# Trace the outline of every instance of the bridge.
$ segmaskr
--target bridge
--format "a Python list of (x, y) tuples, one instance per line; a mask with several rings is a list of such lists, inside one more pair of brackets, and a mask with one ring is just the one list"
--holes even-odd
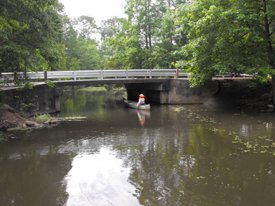
[[(21, 107), (17, 105), (35, 105), (39, 111), (52, 109), (53, 110), (60, 110), (60, 97), (62, 94), (62, 86), (84, 86), (108, 84), (124, 84), (128, 95), (128, 99), (135, 100), (139, 93), (144, 93), (147, 97), (148, 102), (163, 104), (180, 104), (201, 103), (218, 91), (219, 87), (219, 83), (216, 81), (212, 81), (205, 83), (202, 87), (191, 88), (188, 78), (189, 74), (177, 69), (135, 69), (131, 70), (89, 70), (69, 71), (25, 72), (27, 73), (19, 72), (18, 73), (6, 72), (0, 74), (0, 91), (4, 92), (6, 101), (16, 108)], [(27, 80), (35, 86), (30, 90), (18, 90), (19, 87), (13, 83), (18, 80)], [(242, 75), (241, 77), (221, 76), (214, 77), (213, 80), (235, 79), (251, 79), (251, 76)], [(53, 83), (54, 87), (49, 87), (49, 81)]]
[[(131, 70), (87, 70), (65, 71), (51, 71), (23, 72), (8, 72), (0, 73), (0, 87), (4, 88), (5, 87), (14, 86), (14, 82), (17, 80), (26, 80), (35, 84), (33, 85), (39, 85), (44, 83), (48, 81), (48, 80), (52, 81), (59, 86), (74, 85), (101, 84), (131, 83), (142, 82), (157, 82), (156, 79), (167, 79), (176, 78), (187, 79), (191, 75), (178, 69), (133, 69)], [(230, 75), (218, 75), (212, 78), (214, 79), (250, 79), (253, 77), (250, 75), (242, 74), (237, 77), (233, 77)]]
[(55, 83), (62, 82), (68, 82), (69, 85), (72, 82), (90, 81), (105, 82), (102, 80), (115, 80), (119, 81), (124, 80), (145, 79), (168, 78), (188, 78), (189, 74), (176, 69), (134, 69), (132, 70), (88, 70), (66, 71), (48, 71), (40, 72), (42, 71), (34, 72), (25, 72), (27, 73), (19, 72), (15, 73), (11, 72), (0, 73), (0, 83), (5, 84), (11, 83), (17, 80), (27, 80), (33, 82), (43, 82), (49, 80), (57, 82)]

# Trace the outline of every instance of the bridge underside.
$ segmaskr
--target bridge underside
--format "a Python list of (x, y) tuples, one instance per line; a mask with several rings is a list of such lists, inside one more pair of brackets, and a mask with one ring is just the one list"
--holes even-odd
[(190, 86), (190, 82), (185, 79), (170, 79), (159, 83), (137, 83), (125, 84), (126, 90), (127, 88), (128, 99), (136, 101), (140, 93), (143, 93), (146, 97), (146, 102), (152, 103), (167, 104), (196, 104), (203, 103), (206, 99), (215, 94), (218, 90), (218, 82), (216, 81), (209, 82), (204, 85), (200, 87), (192, 88)]
[(115, 78), (114, 79), (90, 80), (80, 80), (76, 81), (72, 80), (64, 81), (53, 81), (56, 86), (61, 86), (59, 87), (66, 86), (89, 86), (105, 84), (162, 84), (166, 82), (168, 80), (166, 79), (137, 79), (139, 78), (133, 79), (128, 79), (122, 78), (124, 79)]
[(106, 80), (101, 80), (91, 81), (86, 80), (80, 81), (70, 81), (54, 82), (56, 87), (54, 88), (50, 88), (45, 84), (36, 85), (32, 90), (13, 90), (5, 91), (6, 103), (9, 104), (15, 108), (22, 109), (22, 105), (25, 105), (26, 109), (37, 112), (53, 112), (60, 111), (60, 98), (62, 94), (62, 87), (67, 86), (90, 86), (94, 85), (117, 84), (125, 85), (127, 91), (128, 99), (135, 101), (137, 101), (139, 94), (142, 93), (146, 96), (146, 103), (165, 104), (191, 104), (202, 103), (210, 96), (216, 93), (218, 89), (218, 85), (216, 81), (210, 82), (210, 83), (198, 88), (190, 88), (189, 81), (186, 79), (110, 79)]
[(214, 94), (218, 91), (218, 81), (211, 81), (200, 87), (192, 88), (190, 86), (189, 79), (149, 79), (138, 79), (140, 78), (132, 79), (124, 79), (115, 78), (113, 79), (91, 80), (83, 80), (75, 81), (71, 80), (67, 81), (55, 82), (56, 86), (84, 86), (82, 85), (88, 86), (104, 84), (124, 84), (127, 90), (128, 99), (130, 100), (137, 101), (139, 93), (143, 93), (146, 97), (146, 102), (150, 103), (165, 104), (193, 104), (204, 103), (205, 99)]
[(127, 91), (127, 96), (129, 100), (137, 101), (137, 99), (140, 93), (144, 93), (146, 96), (146, 101), (152, 103), (161, 103), (159, 104), (167, 103), (166, 98), (166, 94), (169, 88), (167, 87), (169, 84), (169, 79), (135, 79), (127, 79), (123, 78), (125, 79), (120, 79), (92, 80), (70, 81), (54, 82), (56, 85), (60, 87), (65, 86), (87, 86), (115, 84), (120, 84), (124, 85)]
[(137, 101), (138, 99), (139, 94), (142, 93), (146, 96), (146, 102), (155, 103), (162, 103), (162, 95), (167, 89), (166, 87), (167, 81), (160, 83), (137, 83), (125, 84), (126, 89), (127, 91), (128, 99), (130, 100)]

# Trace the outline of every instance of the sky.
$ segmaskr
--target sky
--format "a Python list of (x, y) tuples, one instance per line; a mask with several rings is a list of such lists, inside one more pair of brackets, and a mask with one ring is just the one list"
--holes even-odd
[(84, 15), (94, 17), (97, 23), (99, 23), (103, 20), (109, 19), (110, 18), (114, 16), (122, 17), (124, 16), (124, 12), (125, 0), (59, 0), (64, 6), (64, 10), (66, 14), (70, 17), (78, 17)]

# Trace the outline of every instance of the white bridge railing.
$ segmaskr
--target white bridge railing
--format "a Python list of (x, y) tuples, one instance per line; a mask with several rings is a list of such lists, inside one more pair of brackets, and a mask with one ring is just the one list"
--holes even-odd
[(16, 79), (26, 79), (35, 81), (56, 80), (62, 81), (63, 80), (72, 80), (76, 81), (80, 80), (99, 79), (97, 80), (108, 79), (121, 78), (125, 79), (142, 78), (175, 78), (173, 77), (182, 78), (188, 78), (188, 74), (176, 69), (135, 69), (131, 70), (87, 70), (65, 71), (61, 71), (33, 72), (29, 72), (25, 73), (21, 72), (16, 73), (10, 72), (0, 73), (0, 82), (10, 82)]

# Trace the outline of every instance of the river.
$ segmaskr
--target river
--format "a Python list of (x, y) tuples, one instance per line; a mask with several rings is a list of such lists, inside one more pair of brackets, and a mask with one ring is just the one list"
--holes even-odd
[(271, 113), (245, 112), (239, 110), (217, 109), (211, 109), (203, 105), (162, 106), (152, 105), (151, 111), (145, 112), (124, 108), (120, 99), (123, 94), (110, 91), (105, 92), (76, 91), (72, 93), (65, 93), (62, 103), (62, 111), (61, 116), (86, 116), (84, 120), (62, 122), (58, 126), (28, 131), (8, 133), (9, 139), (0, 142), (0, 205), (41, 206), (67, 205), (72, 206), (136, 206), (140, 205), (159, 206), (273, 206), (275, 201), (275, 118)]

